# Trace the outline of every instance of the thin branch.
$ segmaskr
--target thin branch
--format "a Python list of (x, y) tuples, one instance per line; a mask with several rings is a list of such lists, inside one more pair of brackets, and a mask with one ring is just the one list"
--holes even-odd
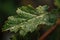
[(57, 25), (54, 25), (46, 32), (38, 39), (41, 40), (45, 40), (45, 39), (50, 33), (54, 31), (58, 24), (60, 24), (60, 19), (57, 19), (56, 24)]

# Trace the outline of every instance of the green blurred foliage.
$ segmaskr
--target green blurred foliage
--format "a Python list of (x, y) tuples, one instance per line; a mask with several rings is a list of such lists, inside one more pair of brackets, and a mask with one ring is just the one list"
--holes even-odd
[[(52, 13), (49, 14), (49, 12), (47, 11), (48, 10), (48, 6), (44, 5), (44, 6), (38, 6), (37, 8), (34, 8), (31, 5), (28, 5), (28, 6), (23, 6), (18, 8), (18, 7), (16, 11), (17, 12), (17, 15), (14, 16), (9, 16), (7, 21), (5, 22), (5, 24), (3, 25), (2, 31), (8, 31), (9, 30), (11, 32), (17, 33), (17, 34), (14, 35), (20, 34), (18, 36), (20, 36), (20, 35), (23, 36), (23, 40), (32, 40), (33, 38), (31, 38), (31, 36), (28, 35), (34, 34), (32, 37), (35, 36), (35, 34), (37, 39), (34, 40), (37, 40), (40, 37), (38, 35), (40, 35), (40, 32), (39, 31), (42, 26), (40, 26), (38, 27), (39, 24), (41, 24), (44, 25), (45, 24), (44, 28), (45, 27), (45, 30), (48, 30), (56, 22), (56, 17), (54, 13), (52, 14)], [(15, 39), (15, 37), (12, 38), (12, 40)], [(17, 40), (22, 38), (17, 38)], [(30, 34), (30, 33), (32, 33)], [(18, 33), (17, 32), (18, 32)]]
[(55, 0), (55, 2), (54, 2), (57, 7), (60, 8), (60, 0)]

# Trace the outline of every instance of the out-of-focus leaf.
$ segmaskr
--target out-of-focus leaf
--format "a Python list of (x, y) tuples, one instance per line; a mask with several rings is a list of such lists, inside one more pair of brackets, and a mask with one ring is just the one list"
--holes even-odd
[(60, 7), (60, 0), (55, 0), (55, 4), (59, 9)]
[[(48, 14), (50, 13), (45, 10), (47, 10), (46, 6), (40, 6), (35, 9), (33, 7), (29, 6), (25, 7), (27, 6), (22, 6), (24, 7), (19, 8), (16, 10), (17, 14), (18, 15), (13, 16), (9, 16), (7, 21), (5, 23), (2, 29), (4, 31), (10, 30), (10, 32), (14, 32), (17, 33), (18, 31), (19, 35), (20, 35), (24, 37), (26, 35), (27, 35), (28, 32), (32, 33), (37, 30), (39, 30), (40, 27), (37, 26), (40, 24), (44, 24), (48, 26), (45, 26), (47, 30), (51, 27), (49, 26), (51, 26), (55, 23), (56, 17), (53, 13), (53, 17), (52, 15), (51, 17), (52, 14)], [(25, 11), (25, 9), (26, 9), (26, 10)]]

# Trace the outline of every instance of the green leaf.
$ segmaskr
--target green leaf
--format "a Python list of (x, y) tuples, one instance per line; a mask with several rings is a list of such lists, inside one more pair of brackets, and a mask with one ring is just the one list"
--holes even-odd
[(35, 9), (30, 5), (26, 6), (23, 6), (18, 9), (21, 9), (22, 11), (26, 11), (25, 12), (37, 15), (40, 14), (35, 10), (37, 9)]
[(21, 19), (18, 15), (17, 17), (15, 16), (9, 16), (8, 19), (8, 21), (6, 21), (4, 27), (3, 25), (3, 30), (10, 28), (8, 27), (13, 27), (13, 26), (25, 21), (27, 20), (22, 18)]
[[(17, 15), (13, 16), (9, 16), (8, 19), (4, 25), (2, 29), (4, 31), (10, 30), (10, 32), (15, 32), (16, 33), (19, 32), (19, 34), (23, 36), (27, 35), (28, 32), (30, 32), (31, 33), (34, 32), (35, 30), (38, 30), (38, 28), (40, 28), (40, 27), (38, 27), (39, 24), (46, 24), (47, 26), (46, 27), (47, 29), (50, 28), (49, 26), (53, 25), (55, 21), (54, 20), (57, 20), (53, 18), (56, 18), (55, 16), (51, 16), (52, 14), (49, 14), (49, 12), (47, 12), (45, 9), (47, 8), (45, 6), (40, 6), (35, 9), (35, 10), (33, 10), (33, 8), (31, 8), (31, 6), (30, 7), (29, 6), (26, 8), (25, 7), (22, 7), (22, 9), (20, 8), (20, 9), (19, 8), (16, 11), (17, 12)], [(35, 14), (35, 10), (36, 10), (37, 13)], [(26, 10), (29, 10), (28, 12)], [(29, 9), (27, 9), (28, 7)], [(33, 13), (32, 11), (34, 11)], [(24, 9), (22, 10), (22, 9)], [(40, 14), (38, 15), (38, 14)], [(53, 14), (53, 15), (55, 15)], [(49, 20), (51, 20), (49, 21)], [(25, 10), (26, 9), (26, 10)], [(30, 10), (29, 10), (30, 9)], [(31, 11), (32, 10), (32, 11)], [(53, 21), (54, 21), (54, 22)], [(47, 28), (48, 27), (48, 28)]]
[(48, 6), (46, 5), (44, 6), (40, 6), (36, 8), (36, 9), (39, 14), (43, 14), (47, 12), (48, 8)]
[[(17, 12), (16, 10), (17, 13), (20, 17), (28, 19), (36, 17), (36, 15), (31, 14), (21, 10), (21, 9), (18, 8)], [(27, 16), (28, 16), (28, 17), (27, 18)]]

